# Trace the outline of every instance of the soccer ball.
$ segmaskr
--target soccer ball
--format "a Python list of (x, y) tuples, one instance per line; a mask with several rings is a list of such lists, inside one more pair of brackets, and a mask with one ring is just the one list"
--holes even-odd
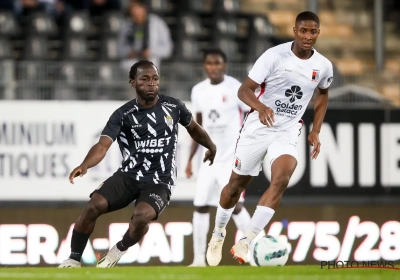
[(281, 239), (270, 235), (267, 235), (260, 238), (255, 242), (253, 247), (251, 251), (250, 264), (254, 266), (283, 266), (287, 263), (289, 253), (288, 248), (288, 243)]

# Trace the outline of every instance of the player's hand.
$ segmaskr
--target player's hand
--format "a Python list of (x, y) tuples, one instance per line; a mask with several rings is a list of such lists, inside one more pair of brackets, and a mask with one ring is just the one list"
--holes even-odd
[(188, 161), (187, 166), (185, 171), (187, 178), (191, 178), (192, 174), (193, 176), (192, 169), (192, 162), (190, 161)]
[(87, 167), (82, 165), (81, 165), (77, 167), (70, 173), (69, 180), (71, 184), (75, 184), (74, 183), (73, 179), (79, 176), (81, 177), (87, 173)]
[(211, 149), (206, 151), (205, 156), (203, 160), (204, 164), (206, 161), (210, 161), (209, 167), (210, 166), (214, 163), (213, 162), (216, 154), (216, 149), (211, 150)]
[(321, 142), (320, 144), (319, 137), (319, 133), (315, 131), (311, 131), (308, 137), (308, 142), (310, 146), (313, 146), (313, 149), (310, 155), (312, 159), (316, 159), (320, 152)]
[(274, 118), (274, 111), (270, 108), (266, 106), (263, 104), (261, 104), (261, 107), (257, 109), (257, 110), (259, 114), (259, 118), (260, 122), (268, 127), (272, 127), (273, 126)]

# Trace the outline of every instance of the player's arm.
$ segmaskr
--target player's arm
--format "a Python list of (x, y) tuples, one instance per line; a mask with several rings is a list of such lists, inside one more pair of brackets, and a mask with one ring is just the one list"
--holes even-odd
[(69, 177), (70, 182), (73, 184), (73, 179), (79, 176), (81, 177), (87, 173), (87, 169), (91, 168), (95, 166), (102, 161), (111, 145), (116, 139), (122, 128), (121, 116), (118, 109), (111, 116), (102, 132), (99, 140), (89, 151), (82, 163), (72, 171)]
[[(190, 151), (189, 160), (187, 161), (191, 161), (193, 158), (198, 148), (199, 144), (198, 142), (194, 141), (192, 141), (191, 149)], [(201, 113), (197, 113), (196, 116), (196, 121), (201, 127), (202, 125), (202, 115)]]
[(309, 146), (310, 145), (314, 147), (310, 155), (312, 159), (316, 159), (320, 151), (321, 144), (319, 140), (319, 134), (321, 130), (322, 124), (327, 110), (328, 102), (328, 88), (322, 89), (317, 87), (314, 108), (314, 116), (313, 127), (308, 137)]
[(87, 173), (87, 169), (94, 167), (102, 161), (113, 142), (109, 137), (105, 136), (101, 136), (99, 140), (89, 151), (82, 163), (71, 172), (69, 179), (72, 184), (74, 183), (73, 180), (74, 178), (79, 176), (81, 177)]
[[(195, 155), (199, 145), (199, 143), (195, 141), (192, 141), (191, 150), (190, 148), (190, 153), (188, 161), (185, 172), (187, 177), (188, 178), (189, 178), (193, 175), (192, 168), (192, 160), (194, 156)], [(200, 113), (196, 113), (196, 121), (201, 127), (202, 123), (202, 114)]]
[(210, 161), (210, 165), (212, 165), (216, 152), (216, 146), (211, 139), (208, 134), (196, 121), (192, 120), (188, 126), (186, 128), (189, 134), (192, 138), (194, 141), (208, 149), (203, 160), (203, 162)]
[(269, 127), (273, 126), (274, 118), (274, 113), (272, 109), (268, 107), (257, 99), (255, 95), (255, 91), (259, 86), (259, 84), (251, 79), (252, 78), (247, 77), (240, 87), (238, 91), (238, 95), (239, 99), (251, 108), (256, 111), (258, 111), (259, 115), (260, 122)]
[(321, 145), (319, 139), (319, 135), (325, 116), (327, 110), (328, 102), (328, 93), (329, 87), (333, 80), (333, 67), (330, 62), (326, 70), (326, 74), (320, 81), (316, 89), (316, 95), (314, 107), (314, 115), (313, 128), (308, 137), (308, 143), (314, 147), (310, 155), (312, 159), (316, 159), (320, 151)]

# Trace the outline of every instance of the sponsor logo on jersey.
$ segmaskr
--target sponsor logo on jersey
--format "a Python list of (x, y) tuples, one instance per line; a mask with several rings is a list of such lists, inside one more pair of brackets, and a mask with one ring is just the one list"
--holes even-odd
[(235, 160), (235, 168), (239, 170), (241, 169), (241, 160), (236, 157)]
[(319, 78), (319, 76), (320, 70), (315, 70), (315, 68), (312, 72), (312, 81), (314, 82), (318, 82)]
[(303, 95), (303, 92), (302, 92), (300, 87), (298, 86), (292, 86), (291, 88), (286, 90), (285, 92), (285, 96), (288, 97), (290, 97), (290, 102), (292, 103), (297, 99), (301, 99)]
[(158, 147), (158, 148), (163, 147), (166, 145), (170, 145), (169, 144), (171, 137), (167, 137), (165, 138), (155, 139), (141, 140), (135, 141), (135, 148), (137, 149), (149, 147), (153, 148)]
[(333, 80), (333, 77), (329, 77), (331, 78), (328, 78), (327, 82), (329, 86), (332, 82)]
[(292, 86), (291, 88), (286, 90), (285, 92), (285, 96), (289, 98), (289, 102), (285, 101), (277, 100), (276, 99), (275, 104), (277, 107), (276, 114), (281, 116), (285, 115), (289, 117), (293, 117), (296, 116), (303, 106), (301, 105), (294, 104), (295, 101), (302, 98), (303, 94), (300, 87), (298, 86)]
[(166, 102), (163, 102), (162, 105), (171, 107), (175, 108), (178, 107), (174, 104)]
[(212, 109), (209, 114), (208, 116), (210, 120), (211, 119), (213, 122), (217, 122), (216, 121), (220, 116), (218, 112), (216, 110)]

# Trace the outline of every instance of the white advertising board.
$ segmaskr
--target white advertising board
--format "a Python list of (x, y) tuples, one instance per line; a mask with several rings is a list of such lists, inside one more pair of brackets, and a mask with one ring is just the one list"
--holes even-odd
[[(50, 200), (87, 201), (90, 193), (104, 180), (114, 173), (121, 163), (121, 155), (117, 143), (113, 143), (104, 160), (97, 166), (89, 170), (85, 176), (77, 178), (74, 184), (70, 184), (68, 178), (71, 171), (82, 162), (88, 151), (98, 140), (101, 132), (112, 113), (125, 102), (122, 101), (1, 101), (0, 106), (0, 200)], [(184, 173), (190, 149), (191, 140), (185, 128), (181, 126), (179, 132), (179, 139), (177, 155), (178, 183), (171, 200), (180, 200), (193, 199), (195, 180), (195, 176), (187, 180)], [(190, 102), (186, 105), (190, 110)]]

